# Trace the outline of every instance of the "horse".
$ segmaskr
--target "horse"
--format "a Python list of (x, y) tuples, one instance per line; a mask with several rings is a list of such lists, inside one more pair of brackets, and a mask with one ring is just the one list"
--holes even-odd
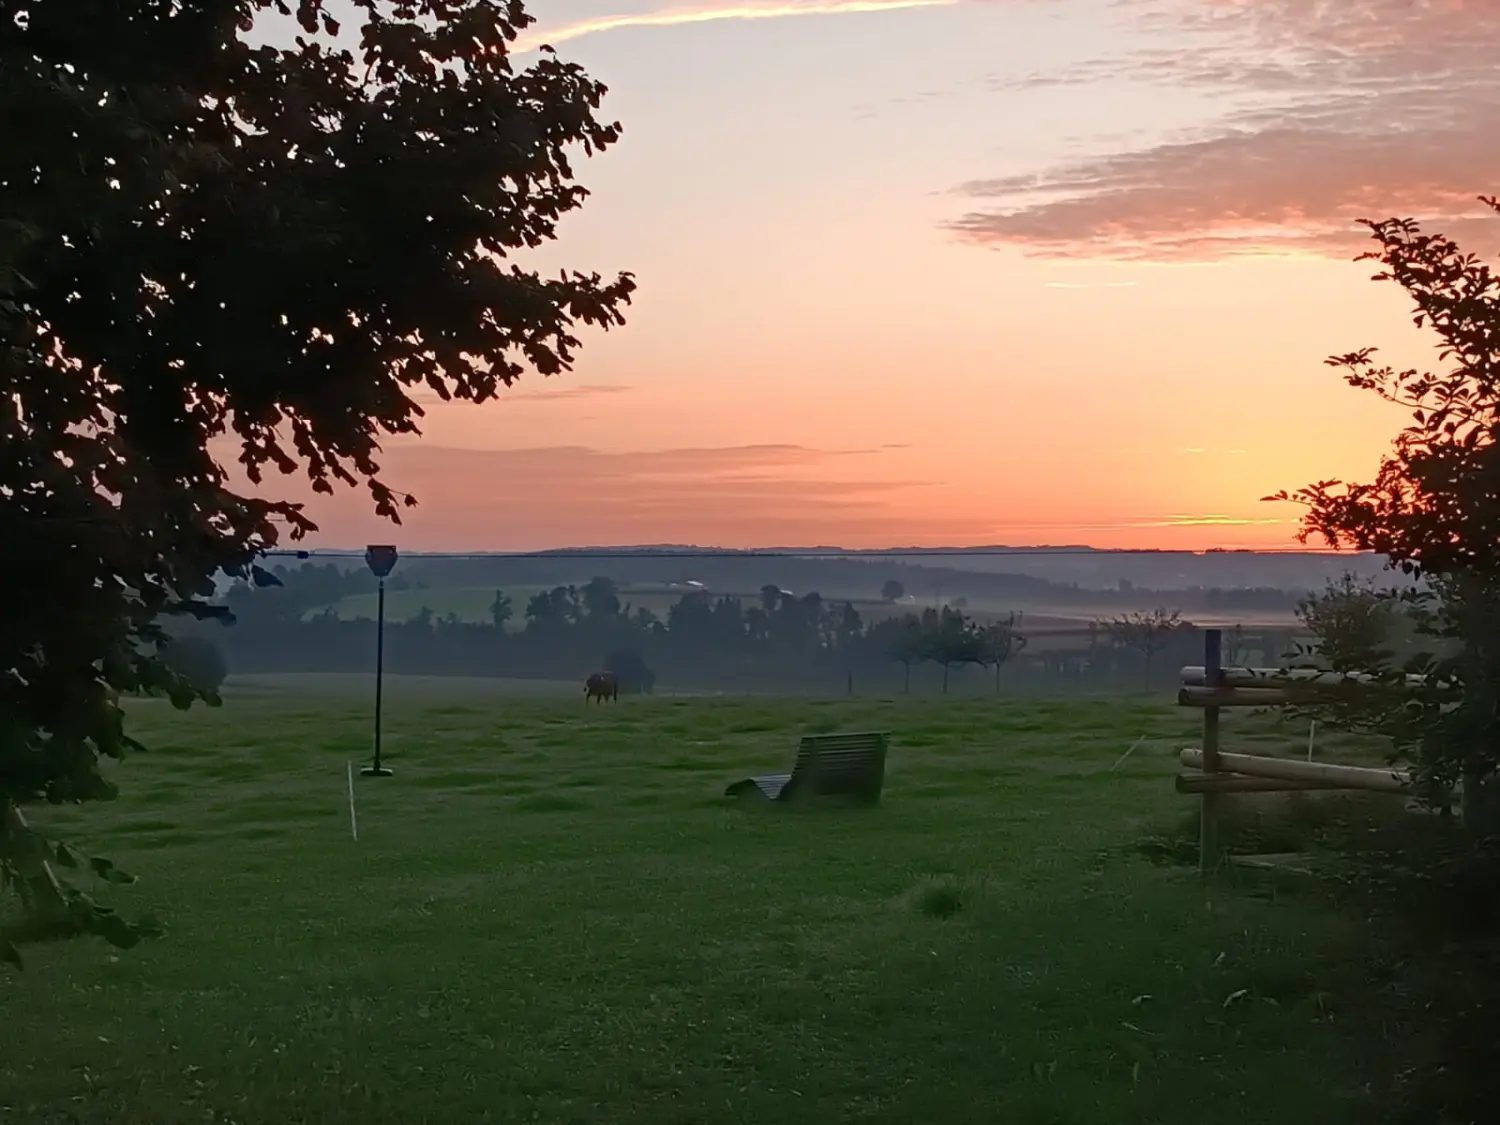
[(619, 691), (618, 677), (614, 672), (604, 671), (592, 674), (587, 678), (584, 689), (586, 703), (597, 699), (601, 704), (606, 698), (617, 702)]

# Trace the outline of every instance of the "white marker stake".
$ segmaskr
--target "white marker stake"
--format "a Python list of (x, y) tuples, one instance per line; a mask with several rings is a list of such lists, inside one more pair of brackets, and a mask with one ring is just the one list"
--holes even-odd
[(1114, 764), (1111, 768), (1112, 773), (1132, 754), (1134, 750), (1146, 740), (1147, 735), (1141, 735)]
[(1316, 727), (1317, 725), (1316, 720), (1311, 720), (1310, 723), (1308, 744), (1307, 757), (1308, 762), (1313, 760)]
[(358, 838), (355, 804), (354, 783), (354, 774), (352, 761), (348, 761), (347, 767), (349, 811), (351, 826), (351, 835), (353, 840), (357, 842)]

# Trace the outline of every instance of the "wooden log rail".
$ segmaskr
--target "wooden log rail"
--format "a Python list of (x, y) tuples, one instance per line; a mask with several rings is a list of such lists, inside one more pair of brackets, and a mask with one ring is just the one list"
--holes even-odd
[[(1181, 685), (1193, 687), (1257, 687), (1284, 690), (1290, 687), (1303, 686), (1325, 688), (1352, 684), (1371, 685), (1377, 682), (1376, 677), (1356, 673), (1346, 674), (1306, 668), (1278, 669), (1239, 667), (1222, 668), (1216, 677), (1211, 677), (1205, 667), (1188, 665), (1180, 670)], [(1419, 687), (1425, 682), (1422, 676), (1410, 674), (1403, 677), (1407, 687)], [(1210, 634), (1218, 630), (1207, 630)]]
[[(1181, 765), (1200, 772), (1177, 775), (1176, 791), (1201, 796), (1200, 867), (1205, 873), (1217, 867), (1220, 858), (1218, 824), (1224, 798), (1231, 794), (1323, 790), (1354, 790), (1398, 794), (1410, 791), (1411, 775), (1402, 770), (1347, 766), (1285, 758), (1223, 752), (1220, 748), (1220, 710), (1225, 707), (1268, 707), (1319, 699), (1337, 698), (1340, 693), (1355, 693), (1389, 686), (1368, 675), (1348, 675), (1311, 669), (1226, 668), (1221, 666), (1222, 634), (1218, 628), (1205, 630), (1204, 665), (1182, 667), (1177, 704), (1202, 709), (1204, 718), (1202, 747), (1180, 751)], [(1421, 676), (1409, 675), (1396, 689), (1417, 687), (1425, 682)]]

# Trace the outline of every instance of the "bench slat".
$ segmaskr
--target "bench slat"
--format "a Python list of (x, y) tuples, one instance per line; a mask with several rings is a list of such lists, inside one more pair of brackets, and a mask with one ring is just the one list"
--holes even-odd
[(734, 783), (726, 789), (726, 795), (734, 796), (754, 793), (773, 801), (785, 801), (801, 795), (831, 796), (838, 795), (858, 796), (872, 802), (878, 801), (883, 784), (885, 759), (889, 741), (889, 732), (868, 731), (804, 735), (800, 740), (794, 765), (790, 774), (766, 775)]

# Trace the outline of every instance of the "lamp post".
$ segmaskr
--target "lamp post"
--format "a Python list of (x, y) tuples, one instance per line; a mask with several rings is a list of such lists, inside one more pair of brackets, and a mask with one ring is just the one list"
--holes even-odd
[(365, 554), (366, 563), (378, 580), (374, 747), (373, 765), (361, 770), (362, 776), (387, 777), (392, 775), (392, 770), (381, 765), (381, 726), (383, 679), (383, 646), (385, 591), (385, 578), (391, 572), (398, 558), (397, 547), (390, 545), (369, 545)]

